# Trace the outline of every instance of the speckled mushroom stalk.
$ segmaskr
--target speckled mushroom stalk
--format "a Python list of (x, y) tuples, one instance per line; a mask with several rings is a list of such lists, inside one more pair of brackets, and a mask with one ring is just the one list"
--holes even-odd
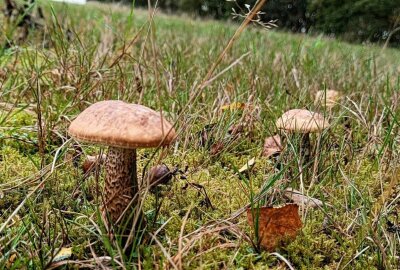
[(305, 158), (304, 159), (304, 162), (307, 163), (310, 161), (311, 154), (311, 150), (310, 133), (305, 133), (301, 134), (300, 153), (301, 157)]
[(127, 103), (120, 101), (114, 101), (103, 101), (93, 104), (81, 113), (71, 124), (69, 128), (69, 133), (76, 139), (80, 141), (97, 144), (105, 146), (109, 146), (109, 149), (105, 164), (106, 177), (105, 175), (104, 204), (102, 208), (104, 218), (108, 215), (112, 224), (125, 224), (125, 217), (131, 217), (131, 212), (128, 208), (131, 204), (133, 209), (137, 204), (137, 200), (139, 199), (136, 160), (136, 148), (148, 148), (168, 145), (175, 139), (176, 135), (175, 131), (169, 122), (161, 117), (160, 113), (141, 105)]
[(136, 149), (127, 149), (115, 147), (109, 147), (107, 158), (105, 164), (105, 172), (106, 170), (104, 193), (105, 203), (103, 211), (104, 216), (107, 212), (113, 223), (115, 223), (121, 218), (123, 213), (134, 198), (137, 200), (138, 185), (137, 176), (136, 153)]

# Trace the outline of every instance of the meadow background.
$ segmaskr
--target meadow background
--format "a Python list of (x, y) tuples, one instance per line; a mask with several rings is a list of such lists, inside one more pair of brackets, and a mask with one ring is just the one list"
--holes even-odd
[[(269, 0), (261, 7), (259, 17), (263, 21), (275, 20), (280, 30), (288, 31), (298, 33), (307, 33), (313, 35), (320, 33), (333, 37), (352, 42), (387, 42), (393, 46), (399, 46), (400, 42), (400, 2), (397, 0), (357, 0), (353, 1), (333, 0)], [(232, 0), (228, 1), (210, 0), (180, 0), (176, 1), (166, 0), (159, 0), (156, 5), (169, 13), (184, 13), (196, 16), (216, 19), (221, 20), (230, 20), (237, 21), (244, 18), (241, 15), (249, 12), (249, 7), (253, 7), (257, 1), (255, 0)], [(148, 0), (134, 0), (135, 6), (148, 7)], [(239, 14), (239, 16), (232, 16), (233, 13)], [(122, 1), (129, 4), (131, 1)]]

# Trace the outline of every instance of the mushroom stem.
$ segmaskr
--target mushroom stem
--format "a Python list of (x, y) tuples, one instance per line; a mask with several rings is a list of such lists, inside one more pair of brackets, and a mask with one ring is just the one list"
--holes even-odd
[[(297, 148), (299, 152), (299, 164), (297, 165), (301, 166), (301, 170), (304, 172), (308, 171), (303, 167), (306, 165), (310, 162), (311, 156), (311, 149), (310, 134), (308, 133), (302, 133), (298, 134), (294, 133), (287, 133), (282, 135), (281, 136), (282, 143), (283, 145), (287, 145), (289, 144), (294, 146), (297, 141), (298, 148)], [(286, 162), (290, 162), (290, 158), (289, 160), (285, 160)], [(293, 178), (293, 175), (289, 176)], [(287, 155), (283, 154), (285, 155), (287, 159)], [(286, 152), (288, 152), (287, 149)]]
[(311, 151), (311, 145), (310, 140), (309, 133), (304, 133), (306, 134), (302, 134), (300, 149), (301, 157), (302, 161), (302, 165), (306, 164), (310, 161)]
[(136, 159), (136, 149), (128, 149), (113, 147), (109, 147), (107, 158), (105, 165), (106, 174), (105, 179), (105, 188), (104, 193), (105, 203), (103, 211), (103, 216), (109, 216), (112, 223), (114, 223), (121, 219), (121, 216), (129, 205), (134, 197), (138, 190)]

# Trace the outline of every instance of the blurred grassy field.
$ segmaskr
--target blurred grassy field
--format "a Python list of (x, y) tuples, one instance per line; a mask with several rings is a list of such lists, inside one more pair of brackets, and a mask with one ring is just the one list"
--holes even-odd
[[(398, 180), (399, 146), (400, 51), (367, 45), (363, 46), (350, 45), (324, 37), (311, 37), (266, 30), (253, 25), (249, 26), (217, 66), (207, 87), (199, 92), (199, 87), (239, 25), (131, 9), (127, 7), (89, 2), (86, 6), (40, 3), (44, 7), (45, 19), (40, 21), (41, 27), (31, 32), (26, 41), (18, 41), (19, 30), (0, 16), (2, 28), (1, 45), (8, 39), (16, 42), (0, 51), (0, 269), (35, 269), (68, 267), (139, 269), (285, 269), (284, 257), (295, 269), (394, 269), (399, 266), (400, 246), (399, 226), (400, 188)], [(105, 150), (91, 145), (81, 145), (70, 139), (66, 131), (71, 120), (91, 103), (108, 99), (117, 99), (145, 105), (164, 112), (166, 118), (175, 124), (179, 135), (177, 141), (167, 152), (159, 153), (151, 149), (139, 151), (139, 173), (161, 160), (170, 167), (187, 168), (186, 179), (176, 178), (157, 195), (145, 192), (144, 211), (149, 222), (140, 245), (128, 256), (121, 253), (119, 245), (108, 238), (98, 216), (99, 198), (103, 183), (103, 172), (84, 174), (80, 166), (88, 154), (96, 154)], [(282, 190), (288, 187), (299, 189), (304, 186), (303, 192), (324, 202), (322, 209), (300, 208), (304, 228), (296, 239), (274, 253), (258, 252), (249, 241), (253, 236), (245, 215), (235, 216), (235, 212), (248, 204), (266, 183), (274, 183), (260, 203), (277, 205), (288, 201), (282, 195)], [(285, 148), (280, 171), (276, 171), (274, 161), (261, 156), (264, 139), (277, 133), (275, 121), (283, 112), (295, 108), (306, 108), (323, 113), (332, 124), (328, 130), (311, 138), (314, 153), (312, 162), (299, 170), (298, 155), (299, 141), (292, 142), (292, 147)], [(338, 89), (343, 95), (340, 103), (330, 112), (314, 104), (315, 92), (322, 89)], [(54, 257), (62, 247), (72, 247), (72, 254), (68, 261), (53, 262)], [(247, 103), (247, 109), (221, 112), (220, 106), (235, 102)], [(236, 171), (254, 156), (256, 161), (253, 168), (240, 177)], [(206, 134), (211, 139), (204, 148), (201, 143), (207, 124), (215, 127)], [(232, 126), (242, 125), (243, 131), (233, 137)], [(215, 142), (223, 146), (219, 152), (214, 149)]]

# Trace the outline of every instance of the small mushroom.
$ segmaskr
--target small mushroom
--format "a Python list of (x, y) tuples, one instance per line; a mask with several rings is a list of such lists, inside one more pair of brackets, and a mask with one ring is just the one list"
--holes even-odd
[(319, 105), (325, 107), (329, 109), (333, 108), (338, 102), (341, 96), (339, 92), (335, 90), (321, 90), (316, 93), (315, 102), (314, 104), (317, 106)]
[(288, 133), (290, 137), (293, 133), (298, 133), (302, 134), (301, 150), (301, 154), (305, 159), (306, 163), (309, 161), (310, 149), (311, 148), (310, 143), (309, 133), (318, 133), (329, 127), (329, 123), (321, 114), (307, 110), (303, 109), (293, 109), (284, 113), (276, 122), (277, 128)]
[[(121, 220), (122, 215), (133, 199), (134, 200), (133, 207), (138, 199), (138, 188), (136, 158), (136, 148), (149, 148), (169, 145), (176, 137), (175, 131), (171, 124), (161, 117), (160, 113), (141, 105), (127, 103), (120, 101), (101, 101), (90, 106), (81, 113), (78, 116), (71, 124), (69, 128), (69, 134), (77, 140), (88, 143), (92, 143), (100, 145), (109, 146), (107, 157), (105, 163), (105, 169), (106, 173), (105, 180), (104, 197), (105, 203), (102, 210), (104, 216), (109, 215), (112, 223), (116, 223)], [(129, 216), (129, 210), (125, 216)]]
[(163, 184), (164, 185), (168, 183), (171, 180), (174, 173), (170, 171), (170, 169), (164, 164), (160, 164), (151, 168), (146, 174), (144, 178), (145, 183), (149, 186), (150, 189), (153, 189), (159, 185)]

